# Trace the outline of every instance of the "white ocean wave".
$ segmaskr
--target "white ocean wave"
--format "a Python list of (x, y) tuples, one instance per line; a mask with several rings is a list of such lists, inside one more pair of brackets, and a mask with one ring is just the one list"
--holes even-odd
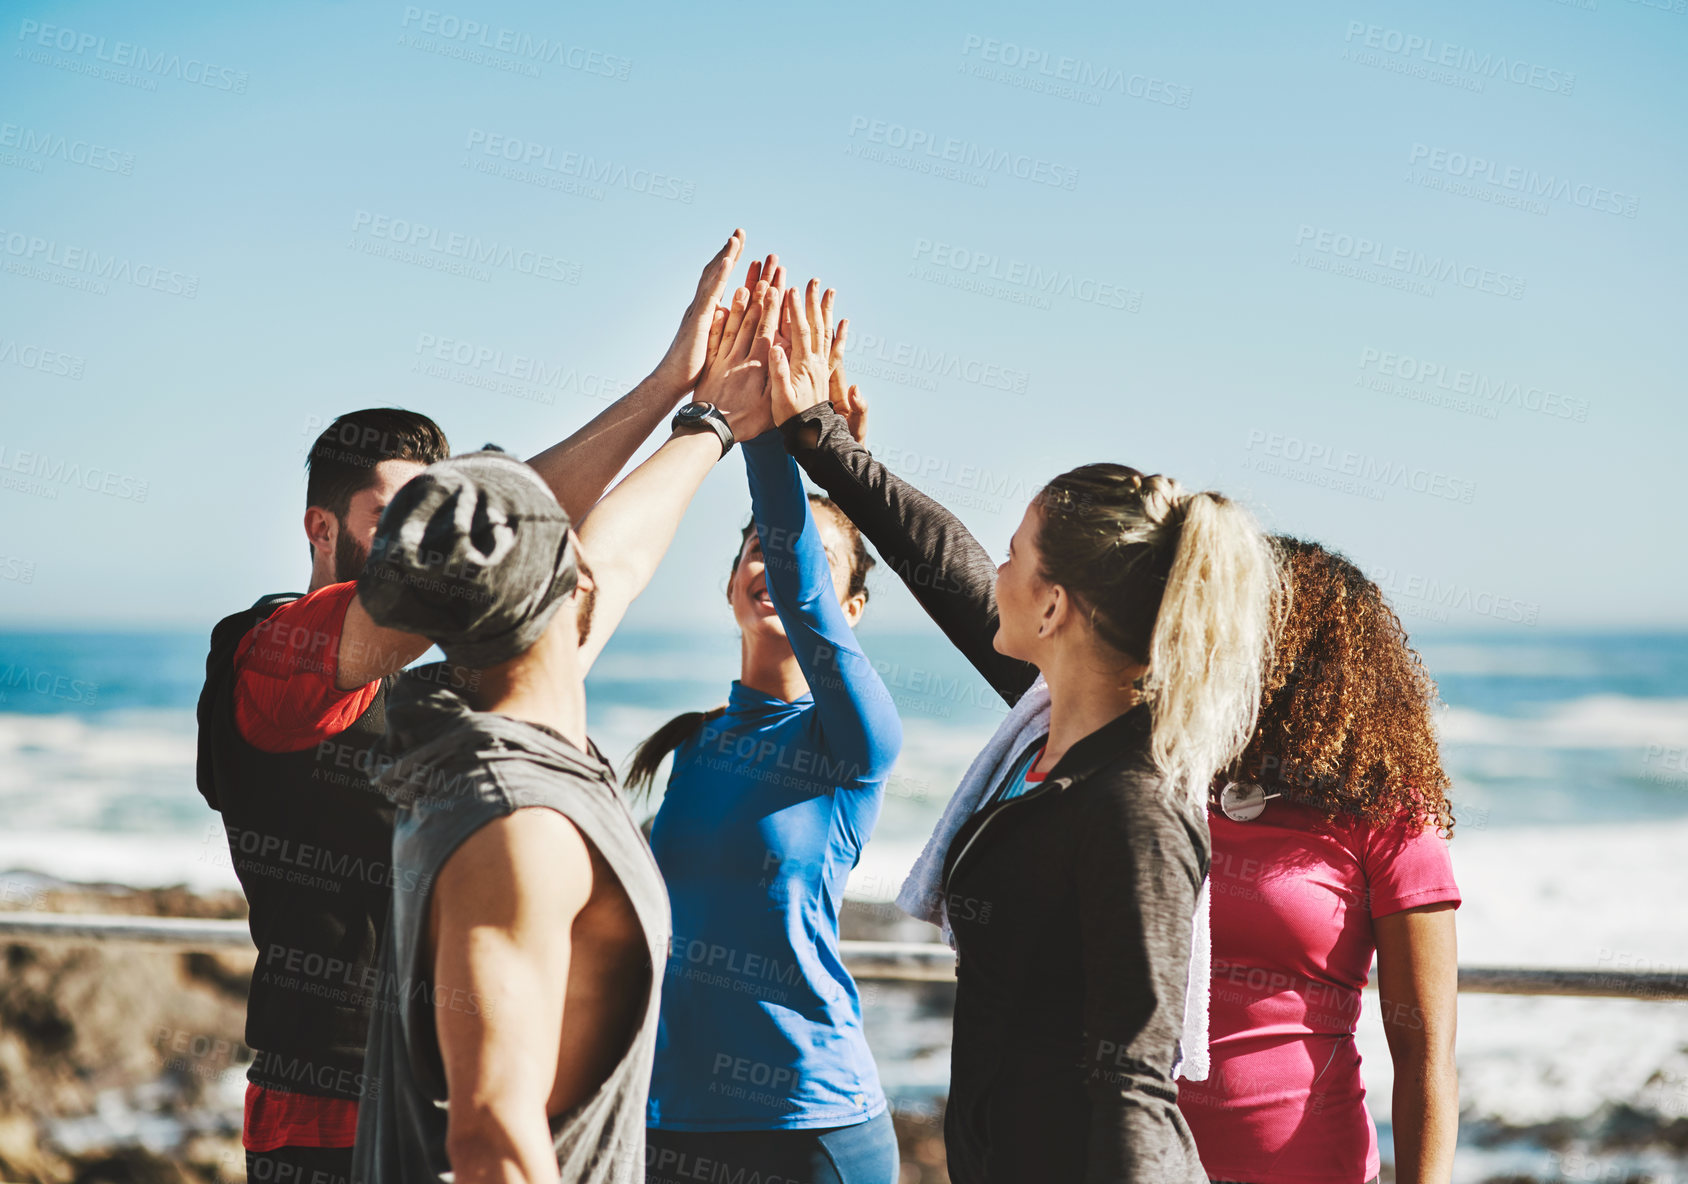
[(192, 711), (128, 711), (106, 716), (0, 714), (0, 804), (11, 830), (33, 831), (84, 828), (97, 831), (144, 822), (151, 830), (192, 815), (200, 804), (195, 785), (196, 747)]
[(214, 815), (207, 811), (208, 824), (198, 836), (99, 832), (84, 830), (8, 829), (0, 833), (0, 868), (5, 872), (30, 872), (73, 883), (112, 883), (144, 888), (183, 884), (198, 891), (240, 888), (226, 843)]
[(1688, 745), (1688, 699), (1640, 698), (1618, 695), (1596, 695), (1550, 704), (1538, 715), (1520, 718), (1500, 716), (1452, 706), (1439, 716), (1438, 729), (1442, 742), (1532, 748), (1577, 749), (1613, 749), (1658, 746), (1666, 748)]
[[(1450, 848), (1463, 900), (1457, 915), (1459, 958), (1462, 965), (1533, 966), (1688, 975), (1688, 893), (1684, 893), (1681, 852), (1688, 848), (1688, 820), (1516, 829), (1460, 828)], [(1668, 1117), (1688, 1114), (1688, 1007), (1678, 1002), (1470, 995), (1460, 997), (1459, 1053), (1462, 1107), (1468, 1115), (1518, 1126), (1595, 1113), (1606, 1102), (1624, 1102)], [(1381, 1120), (1388, 1117), (1392, 1066), (1373, 994), (1368, 991), (1359, 1033), (1370, 1105)]]
[(0, 712), (0, 768), (31, 759), (56, 759), (90, 769), (123, 770), (193, 766), (195, 755), (194, 717), (191, 711), (126, 712), (112, 717), (93, 717), (71, 714), (29, 715)]
[[(1458, 914), (1460, 961), (1469, 965), (1529, 965), (1688, 973), (1688, 892), (1683, 891), (1681, 852), (1688, 848), (1688, 820), (1508, 829), (1463, 823), (1451, 848), (1464, 902)], [(1544, 999), (1468, 996), (1461, 999), (1460, 1061), (1462, 1105), (1467, 1115), (1516, 1125), (1583, 1116), (1612, 1101), (1628, 1102), (1649, 1113), (1677, 1114), (1688, 1106), (1688, 1009), (1679, 1004), (1595, 999)], [(0, 869), (30, 870), (70, 881), (106, 881), (148, 886), (184, 883), (203, 890), (236, 886), (214, 815), (206, 811), (203, 823), (174, 834), (80, 830), (63, 826), (10, 826), (0, 833)], [(939, 725), (918, 722), (910, 731), (908, 753), (936, 790), (928, 797), (919, 783), (892, 783), (881, 824), (849, 884), (852, 899), (883, 904), (895, 893), (979, 739)], [(1358, 1036), (1365, 1063), (1369, 1103), (1380, 1122), (1389, 1119), (1391, 1063), (1370, 993)], [(630, 733), (645, 728), (658, 713), (633, 709), (617, 723)], [(46, 728), (36, 735), (54, 742), (88, 736), (77, 729)]]

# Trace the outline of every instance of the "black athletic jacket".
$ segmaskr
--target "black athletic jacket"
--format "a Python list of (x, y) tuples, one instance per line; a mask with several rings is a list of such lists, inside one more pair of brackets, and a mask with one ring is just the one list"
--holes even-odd
[(391, 866), (394, 807), (369, 781), (379, 767), (388, 679), (361, 716), (337, 736), (298, 752), (268, 753), (251, 746), (240, 734), (234, 719), (234, 656), (242, 637), (295, 595), (265, 596), (251, 608), (223, 619), (213, 631), (198, 712), (197, 784), (209, 804), (221, 814), (233, 865), (249, 902), (249, 925), (258, 953), (248, 997), (245, 1041), (255, 1054), (247, 1078), (269, 1089), (362, 1101), (379, 1086), (363, 1076), (365, 1046), (375, 994), (375, 956), (395, 882)]
[[(975, 814), (953, 841), (943, 870), (947, 909), (959, 953), (950, 1096), (945, 1121), (949, 1171), (956, 1184), (1101, 1184), (1206, 1184), (1196, 1149), (1178, 1108), (1172, 1071), (1182, 1026), (1194, 905), (1211, 856), (1206, 818), (1176, 803), (1149, 757), (1149, 712), (1140, 706), (1074, 744), (1036, 790)], [(811, 478), (846, 512), (939, 626), (1006, 701), (1015, 702), (1037, 676), (1035, 668), (994, 651), (997, 620), (992, 559), (953, 514), (888, 471), (850, 436), (844, 419), (823, 403), (781, 425), (788, 448)]]

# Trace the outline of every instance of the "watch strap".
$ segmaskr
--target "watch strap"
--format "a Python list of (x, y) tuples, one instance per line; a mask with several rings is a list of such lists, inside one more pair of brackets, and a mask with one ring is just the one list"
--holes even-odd
[[(733, 433), (723, 414), (714, 405), (691, 403), (677, 412), (671, 423), (671, 430), (695, 430), (701, 427), (706, 427), (715, 433), (721, 445), (721, 454), (723, 459), (736, 442)], [(689, 407), (706, 407), (701, 413), (684, 414)]]

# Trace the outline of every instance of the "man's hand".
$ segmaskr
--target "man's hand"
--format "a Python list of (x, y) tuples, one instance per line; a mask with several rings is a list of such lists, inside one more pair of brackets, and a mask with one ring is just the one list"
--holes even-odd
[[(865, 444), (867, 413), (867, 403), (858, 386), (848, 383), (845, 376), (844, 357), (849, 323), (846, 318), (836, 322), (829, 359), (830, 366), (828, 398), (839, 414), (845, 417), (848, 429), (858, 444)], [(830, 324), (834, 292), (829, 289), (822, 300), (822, 318)]]
[(714, 404), (726, 418), (735, 438), (747, 441), (774, 426), (767, 395), (768, 358), (777, 319), (776, 308), (781, 290), (765, 278), (758, 280), (753, 290), (738, 289), (722, 323), (720, 339), (710, 364), (698, 385), (696, 400)]
[(829, 310), (834, 294), (830, 289), (823, 295), (817, 280), (811, 278), (801, 299), (794, 289), (786, 291), (781, 310), (780, 341), (772, 345), (770, 353), (770, 401), (775, 421), (782, 423), (803, 411), (828, 400), (831, 378), (834, 335), (824, 309)]
[[(737, 229), (705, 269), (678, 333), (664, 358), (651, 375), (564, 440), (529, 460), (553, 491), (565, 511), (576, 521), (583, 519), (651, 432), (669, 421), (676, 403), (698, 382), (710, 353), (712, 337), (725, 326), (727, 313), (716, 306), (742, 248), (744, 233)], [(751, 265), (753, 277), (766, 269)]]
[[(744, 244), (744, 231), (736, 229), (725, 245), (703, 270), (693, 299), (682, 318), (681, 324), (667, 352), (652, 374), (652, 380), (676, 402), (697, 385), (708, 359), (708, 344), (718, 304)], [(754, 262), (751, 267), (753, 282), (758, 268)]]

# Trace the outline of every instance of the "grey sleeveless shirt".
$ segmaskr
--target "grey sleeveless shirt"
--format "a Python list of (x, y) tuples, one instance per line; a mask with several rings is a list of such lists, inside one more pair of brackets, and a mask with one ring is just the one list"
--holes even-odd
[(661, 876), (608, 764), (596, 749), (584, 754), (550, 730), (495, 714), (474, 712), (452, 688), (453, 670), (442, 663), (406, 673), (388, 696), (387, 764), (374, 781), (398, 806), (393, 849), (393, 903), (373, 986), (375, 997), (365, 1064), (366, 1092), (360, 1103), (352, 1179), (359, 1184), (406, 1184), (453, 1179), (446, 1152), (447, 1090), (434, 1016), (438, 1007), (477, 1008), (476, 998), (440, 999), (427, 955), (431, 888), (451, 853), (481, 827), (518, 809), (545, 807), (565, 815), (594, 846), (620, 881), (641, 924), (652, 969), (643, 1012), (626, 1051), (606, 1081), (588, 1101), (550, 1121), (561, 1179), (589, 1184), (630, 1184), (644, 1180), (645, 1109), (660, 1011), (660, 971), (668, 957), (670, 911)]

